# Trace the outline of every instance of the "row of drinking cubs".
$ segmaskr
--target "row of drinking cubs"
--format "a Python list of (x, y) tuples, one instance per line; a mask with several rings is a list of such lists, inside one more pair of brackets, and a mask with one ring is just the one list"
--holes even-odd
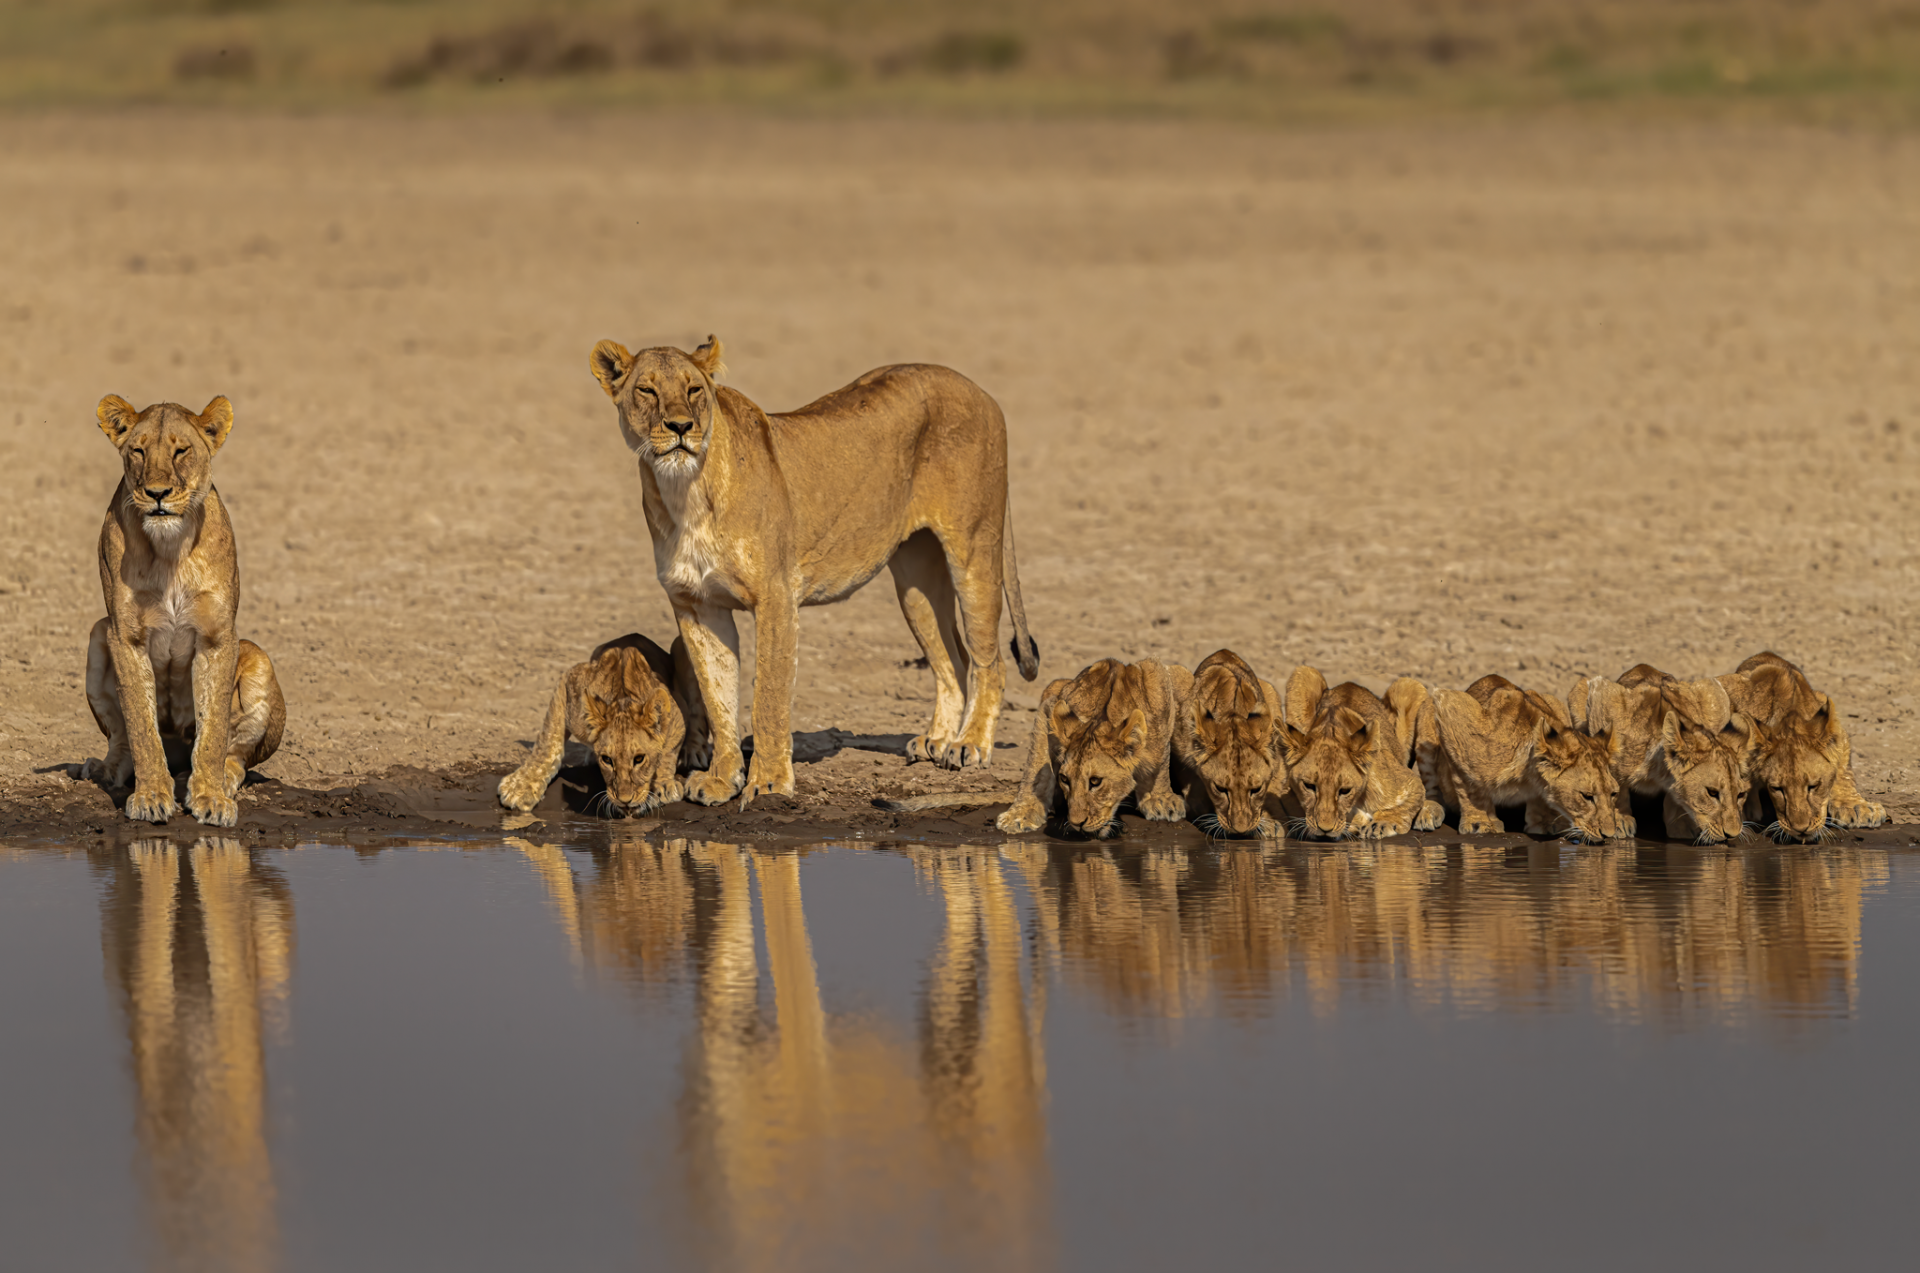
[[(1630, 795), (1661, 797), (1667, 834), (1705, 844), (1737, 840), (1760, 825), (1776, 841), (1817, 842), (1837, 828), (1880, 826), (1885, 808), (1862, 798), (1853, 781), (1847, 735), (1831, 699), (1815, 691), (1800, 669), (1773, 653), (1756, 654), (1725, 675), (1687, 682), (1643, 664), (1615, 679), (1580, 679), (1562, 702), (1490, 674), (1460, 692), (1400, 677), (1382, 698), (1354, 682), (1331, 687), (1313, 667), (1295, 667), (1281, 693), (1233, 652), (1222, 649), (1191, 670), (1146, 659), (1129, 665), (1109, 658), (1047, 686), (1040, 701), (1025, 775), (998, 829), (1018, 834), (1047, 828), (1101, 839), (1115, 835), (1126, 802), (1147, 820), (1190, 821), (1219, 836), (1337, 840), (1432, 830), (1452, 811), (1463, 834), (1500, 832), (1498, 808), (1524, 806), (1527, 833), (1601, 842), (1637, 834)], [(681, 798), (682, 757), (702, 754), (705, 716), (673, 653), (635, 634), (601, 647), (563, 678), (530, 759), (500, 782), (499, 798), (508, 808), (531, 809), (556, 775), (569, 735), (593, 747), (612, 810), (640, 813)], [(901, 812), (979, 801), (979, 796), (949, 794), (880, 802)]]

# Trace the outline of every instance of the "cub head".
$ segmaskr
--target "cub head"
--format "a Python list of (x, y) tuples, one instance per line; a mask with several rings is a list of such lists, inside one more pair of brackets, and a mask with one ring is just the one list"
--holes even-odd
[(1374, 724), (1349, 708), (1340, 708), (1316, 720), (1310, 732), (1286, 725), (1284, 746), (1287, 774), (1304, 815), (1294, 827), (1306, 838), (1339, 840), (1358, 831), (1371, 819), (1361, 808), (1373, 767)]
[(1082, 723), (1064, 700), (1055, 703), (1048, 727), (1058, 743), (1057, 781), (1067, 803), (1067, 828), (1076, 833), (1106, 840), (1120, 832), (1119, 806), (1135, 789), (1134, 771), (1147, 745), (1145, 715), (1139, 708), (1117, 723), (1103, 717)]
[(1238, 658), (1223, 650), (1202, 663), (1195, 676), (1191, 724), (1197, 771), (1211, 798), (1217, 825), (1208, 829), (1228, 837), (1256, 833), (1268, 793), (1283, 795), (1288, 777), (1280, 762), (1280, 733), (1256, 675)]
[(198, 416), (174, 403), (155, 404), (140, 412), (117, 395), (107, 395), (96, 408), (99, 427), (120, 452), (123, 463), (123, 505), (140, 517), (143, 529), (158, 552), (171, 556), (183, 542), (191, 513), (198, 509), (212, 488), (211, 462), (230, 432), (233, 422), (232, 406), (224, 396), (216, 396)]
[(1736, 712), (1721, 730), (1706, 729), (1672, 710), (1666, 717), (1659, 742), (1672, 780), (1670, 794), (1695, 825), (1697, 844), (1715, 844), (1740, 839), (1744, 834), (1742, 811), (1750, 785), (1748, 769), (1755, 740), (1750, 719)]
[(670, 347), (647, 348), (632, 354), (614, 340), (601, 341), (589, 355), (592, 373), (616, 406), (624, 441), (660, 479), (680, 483), (691, 480), (701, 469), (711, 437), (717, 406), (715, 382), (723, 372), (721, 343), (712, 336), (690, 354)]
[(1828, 801), (1842, 761), (1841, 731), (1829, 700), (1821, 696), (1819, 709), (1810, 716), (1789, 715), (1767, 728), (1753, 722), (1757, 739), (1751, 772), (1770, 797), (1776, 815), (1766, 832), (1777, 841), (1811, 843), (1823, 839), (1827, 833)]
[[(667, 801), (674, 770), (684, 732), (684, 719), (668, 688), (655, 677), (643, 654), (636, 649), (621, 647), (602, 652), (588, 680), (582, 705), (588, 726), (588, 739), (606, 785), (606, 797), (611, 807), (628, 815), (640, 815)], [(654, 782), (658, 773), (666, 774), (666, 784)], [(662, 754), (671, 758), (662, 766)]]
[(1541, 721), (1533, 737), (1532, 758), (1548, 805), (1567, 822), (1566, 837), (1577, 841), (1598, 842), (1618, 838), (1621, 832), (1617, 804), (1619, 785), (1614, 766), (1620, 743), (1612, 728), (1604, 728), (1590, 735), (1549, 719)]

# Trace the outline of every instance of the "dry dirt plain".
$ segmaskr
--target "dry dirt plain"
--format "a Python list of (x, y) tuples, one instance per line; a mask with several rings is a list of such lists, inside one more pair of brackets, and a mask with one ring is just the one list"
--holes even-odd
[[(238, 422), (216, 471), (241, 543), (244, 632), (275, 657), (292, 712), (284, 747), (263, 772), (299, 787), (332, 787), (408, 765), (448, 774), (516, 764), (561, 670), (610, 635), (671, 630), (652, 566), (634, 469), (585, 360), (591, 344), (727, 341), (732, 384), (777, 411), (893, 360), (943, 361), (978, 379), (1006, 407), (1021, 576), (1047, 679), (1109, 654), (1191, 661), (1230, 645), (1276, 679), (1297, 661), (1380, 688), (1401, 672), (1456, 685), (1493, 670), (1548, 691), (1645, 660), (1685, 675), (1722, 671), (1763, 647), (1796, 659), (1847, 711), (1862, 786), (1909, 816), (1920, 806), (1915, 589), (1920, 558), (1920, 138), (1756, 128), (1528, 124), (1268, 131), (1199, 124), (846, 121), (647, 115), (277, 118), (138, 113), (7, 117), (0, 135), (0, 802), (22, 811), (68, 800), (64, 767), (102, 750), (80, 687), (87, 629), (102, 610), (93, 543), (119, 464), (92, 421), (102, 394), (199, 404), (229, 394)], [(920, 730), (932, 689), (884, 578), (846, 604), (804, 613), (795, 728), (886, 735)], [(1038, 687), (1017, 683), (992, 774), (947, 775), (882, 752), (846, 748), (798, 769), (801, 805), (901, 791), (1005, 787), (1019, 767)]]

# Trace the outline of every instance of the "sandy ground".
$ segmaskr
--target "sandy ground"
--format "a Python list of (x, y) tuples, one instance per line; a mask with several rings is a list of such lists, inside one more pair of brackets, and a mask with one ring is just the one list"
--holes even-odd
[[(634, 629), (668, 637), (633, 468), (585, 355), (604, 336), (636, 346), (722, 335), (735, 384), (770, 410), (790, 408), (887, 361), (943, 361), (982, 382), (1006, 407), (1021, 575), (1046, 680), (1106, 655), (1191, 661), (1230, 645), (1275, 680), (1300, 661), (1380, 689), (1402, 672), (1457, 686), (1489, 671), (1550, 691), (1645, 660), (1684, 675), (1714, 673), (1765, 647), (1798, 661), (1846, 710), (1862, 787), (1910, 817), (1920, 805), (1914, 623), (1920, 525), (1920, 138), (1764, 130), (1626, 131), (1579, 124), (1309, 132), (1194, 125), (776, 121), (725, 117), (253, 118), (160, 114), (8, 118), (0, 129), (0, 449), (10, 498), (0, 508), (0, 801), (16, 809), (80, 799), (63, 768), (103, 750), (81, 692), (86, 631), (103, 611), (93, 547), (119, 461), (92, 421), (97, 399), (234, 401), (238, 424), (215, 470), (241, 545), (244, 632), (273, 654), (291, 707), (286, 743), (263, 773), (317, 791), (407, 766), (453, 775), (515, 765), (560, 672), (600, 640)], [(1018, 771), (1039, 686), (1016, 682), (993, 771), (954, 776), (820, 732), (910, 736), (931, 713), (931, 685), (884, 578), (844, 605), (805, 612), (795, 720), (818, 759), (799, 766), (799, 809), (903, 791), (1006, 788)]]

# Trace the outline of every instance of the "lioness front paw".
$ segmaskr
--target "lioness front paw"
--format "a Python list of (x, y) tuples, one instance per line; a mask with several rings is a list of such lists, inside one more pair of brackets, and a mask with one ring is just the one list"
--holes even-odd
[(238, 802), (227, 794), (225, 787), (226, 774), (223, 766), (217, 777), (212, 781), (203, 780), (197, 776), (189, 782), (187, 801), (188, 810), (194, 818), (204, 824), (223, 827), (233, 827), (238, 821)]
[(744, 782), (744, 771), (736, 767), (730, 774), (715, 770), (711, 770), (689, 774), (686, 780), (685, 798), (695, 803), (712, 806), (725, 803), (741, 790)]
[(1137, 800), (1140, 813), (1145, 820), (1173, 822), (1184, 821), (1187, 815), (1186, 801), (1176, 792), (1150, 792)]
[(1428, 800), (1423, 803), (1420, 813), (1413, 819), (1412, 830), (1420, 832), (1430, 831), (1440, 827), (1444, 820), (1444, 807), (1436, 801)]
[(124, 813), (128, 819), (156, 823), (165, 823), (173, 816), (177, 807), (170, 788), (136, 788), (126, 801)]
[(909, 762), (926, 761), (942, 764), (941, 758), (950, 746), (948, 741), (929, 734), (924, 734), (910, 740), (904, 749)]
[(1021, 834), (1042, 830), (1046, 823), (1045, 811), (1038, 801), (1030, 796), (1016, 802), (996, 819), (996, 828), (1006, 834)]
[(1499, 817), (1475, 813), (1468, 813), (1463, 811), (1460, 817), (1458, 827), (1460, 833), (1468, 835), (1487, 834), (1502, 834), (1506, 830)]
[(711, 766), (713, 753), (710, 740), (695, 741), (689, 741), (683, 745), (680, 755), (680, 766), (689, 771), (702, 771)]
[(1864, 800), (1854, 801), (1833, 800), (1829, 808), (1829, 820), (1839, 827), (1852, 829), (1878, 827), (1886, 821), (1886, 810), (1882, 804)]
[(943, 768), (960, 769), (971, 767), (987, 767), (991, 761), (990, 750), (975, 744), (952, 743), (942, 748), (935, 757), (935, 763)]
[(775, 761), (764, 761), (757, 753), (750, 766), (749, 773), (741, 799), (742, 810), (755, 798), (762, 795), (793, 795), (795, 791), (795, 781), (790, 760)]
[(498, 798), (504, 807), (522, 812), (532, 810), (544, 796), (548, 785), (539, 773), (523, 768), (504, 776), (498, 787)]

